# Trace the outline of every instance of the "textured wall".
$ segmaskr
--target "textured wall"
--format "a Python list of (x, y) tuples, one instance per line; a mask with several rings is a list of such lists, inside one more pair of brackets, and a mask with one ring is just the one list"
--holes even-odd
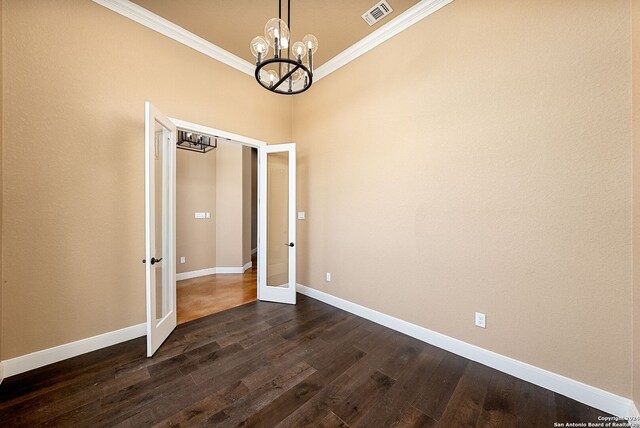
[(243, 145), (220, 141), (217, 155), (216, 174), (216, 267), (238, 267), (243, 266), (243, 174), (242, 168), (243, 164)]
[(2, 159), (3, 145), (3, 124), (4, 120), (3, 109), (3, 94), (4, 92), (2, 88), (3, 76), (3, 43), (4, 38), (3, 29), (3, 0), (0, 0), (0, 361), (2, 354), (2, 338), (3, 324), (2, 320), (3, 304), (3, 268), (2, 238), (3, 234), (2, 232), (3, 202), (3, 180), (2, 167), (3, 163)]
[[(308, 93), (294, 100), (293, 138), (298, 144), (298, 208), (309, 214), (299, 225), (298, 282), (436, 331), (627, 397), (632, 390), (632, 197), (630, 39), (629, 1), (544, 0), (540, 1), (458, 0), (318, 82)], [(474, 310), (487, 313), (487, 329), (473, 327)], [(323, 280), (327, 270), (334, 275), (330, 284)]]
[[(216, 157), (218, 150), (214, 150), (204, 154), (183, 150), (177, 150), (176, 180), (176, 267), (178, 273), (216, 267)], [(213, 216), (209, 219), (195, 219), (194, 212), (210, 212)], [(187, 261), (182, 265), (179, 260), (183, 255)]]
[[(144, 250), (144, 101), (148, 99), (167, 115), (275, 143), (290, 140), (291, 100), (261, 90), (252, 78), (194, 51), (90, 1), (9, 0), (3, 3), (4, 93), (4, 267), (2, 326), (3, 330), (2, 359), (6, 359), (143, 322), (145, 317)], [(263, 114), (269, 109), (282, 114)]]
[(634, 192), (633, 196), (634, 242), (634, 354), (634, 382), (633, 397), (636, 405), (640, 410), (640, 0), (631, 0), (632, 16), (632, 75), (633, 143), (633, 164), (634, 182), (633, 186)]

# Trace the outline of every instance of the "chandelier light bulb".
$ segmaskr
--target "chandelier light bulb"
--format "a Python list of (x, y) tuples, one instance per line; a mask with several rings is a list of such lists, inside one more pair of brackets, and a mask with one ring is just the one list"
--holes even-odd
[(302, 77), (304, 73), (303, 72), (299, 67), (295, 72), (292, 73), (291, 78), (292, 82), (296, 82), (300, 80)]
[(278, 75), (274, 70), (270, 70), (268, 73), (268, 77), (270, 85), (273, 85), (278, 79)]
[(295, 58), (299, 60), (305, 57), (307, 53), (307, 50), (302, 42), (298, 41), (293, 44), (291, 50)]
[(261, 36), (256, 36), (250, 43), (250, 49), (253, 56), (257, 58), (260, 56), (263, 60), (265, 58), (269, 50), (269, 46), (266, 39)]
[(264, 32), (265, 38), (268, 43), (269, 47), (275, 48), (275, 43), (276, 37), (279, 41), (280, 47), (283, 47), (283, 43), (286, 43), (288, 48), (288, 41), (290, 37), (289, 29), (286, 23), (282, 20), (278, 18), (273, 18), (266, 22)]
[(311, 34), (306, 34), (302, 40), (302, 42), (306, 48), (307, 50), (311, 50), (312, 54), (315, 54), (318, 48), (318, 41), (316, 37), (315, 36)]

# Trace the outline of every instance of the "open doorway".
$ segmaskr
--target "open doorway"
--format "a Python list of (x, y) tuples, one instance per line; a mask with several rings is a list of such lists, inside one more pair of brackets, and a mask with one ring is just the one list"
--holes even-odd
[[(257, 148), (257, 285), (256, 296), (258, 300), (290, 304), (296, 303), (296, 225), (295, 220), (296, 198), (296, 143), (268, 145), (263, 141), (168, 117), (147, 101), (145, 105), (145, 257), (142, 261), (145, 265), (147, 356), (151, 357), (176, 327), (178, 318), (177, 297), (177, 281), (217, 274), (230, 273), (239, 268), (237, 274), (243, 274), (252, 266), (250, 245), (246, 226), (247, 210), (242, 215), (233, 217), (240, 226), (240, 254), (240, 265), (218, 266), (218, 231), (226, 233), (227, 229), (215, 227), (215, 240), (209, 235), (209, 243), (216, 241), (214, 252), (196, 244), (194, 254), (204, 253), (210, 258), (214, 254), (215, 267), (192, 270), (182, 269), (178, 278), (177, 264), (187, 264), (186, 256), (176, 251), (177, 209), (177, 197), (176, 178), (178, 142), (182, 143), (196, 134), (195, 140), (185, 142), (186, 146), (203, 154), (218, 147), (211, 147), (211, 143), (224, 140), (234, 143), (244, 155), (242, 165), (246, 165), (247, 157), (243, 146)], [(208, 200), (216, 202), (216, 211), (193, 211), (194, 219), (203, 220), (215, 219), (219, 213), (217, 185), (215, 199), (210, 196)], [(197, 175), (192, 183), (195, 187), (207, 182)], [(287, 254), (286, 258), (276, 257), (277, 249)], [(229, 199), (244, 204), (245, 196)], [(287, 228), (272, 228), (276, 221)], [(274, 183), (289, 183), (281, 189)], [(286, 163), (280, 156), (286, 152)], [(282, 191), (286, 191), (287, 197), (281, 197)], [(275, 180), (273, 174), (278, 176), (283, 180)], [(279, 210), (274, 206), (280, 201)], [(208, 312), (215, 313), (216, 308)], [(203, 312), (195, 316), (204, 316)]]
[(178, 129), (178, 149), (176, 155), (176, 261), (177, 316), (178, 323), (183, 323), (250, 302), (257, 299), (257, 260), (258, 212), (257, 205), (258, 183), (258, 158), (257, 149), (237, 142)]

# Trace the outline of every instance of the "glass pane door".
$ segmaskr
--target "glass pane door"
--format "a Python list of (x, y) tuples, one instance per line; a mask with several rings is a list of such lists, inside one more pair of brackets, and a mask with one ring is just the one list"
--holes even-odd
[(262, 300), (286, 303), (295, 303), (296, 298), (295, 283), (295, 265), (296, 261), (295, 234), (295, 185), (296, 181), (295, 144), (269, 145), (261, 149), (259, 166), (260, 180), (260, 202), (259, 223), (261, 229), (259, 247), (259, 277), (258, 298)]
[(145, 108), (145, 176), (146, 252), (145, 262), (147, 301), (147, 354), (151, 357), (177, 325), (176, 306), (175, 255), (175, 161), (176, 129), (172, 122), (147, 101)]
[(288, 178), (289, 172), (288, 163), (289, 152), (267, 154), (267, 238), (267, 285), (275, 287), (289, 287), (288, 278), (289, 248), (288, 207), (289, 198), (288, 191)]

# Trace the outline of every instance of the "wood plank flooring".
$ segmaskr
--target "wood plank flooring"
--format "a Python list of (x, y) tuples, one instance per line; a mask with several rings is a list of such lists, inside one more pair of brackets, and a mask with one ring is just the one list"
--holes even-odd
[(179, 325), (153, 358), (145, 358), (145, 337), (113, 346), (6, 379), (0, 386), (0, 426), (50, 426), (123, 427), (167, 426), (344, 427), (415, 427), (419, 426), (460, 427), (552, 427), (555, 422), (596, 422), (601, 412), (549, 391), (434, 347), (299, 294), (297, 306), (255, 302)]
[(180, 324), (257, 300), (257, 263), (255, 255), (252, 259), (252, 267), (243, 274), (217, 274), (177, 281), (177, 322)]

